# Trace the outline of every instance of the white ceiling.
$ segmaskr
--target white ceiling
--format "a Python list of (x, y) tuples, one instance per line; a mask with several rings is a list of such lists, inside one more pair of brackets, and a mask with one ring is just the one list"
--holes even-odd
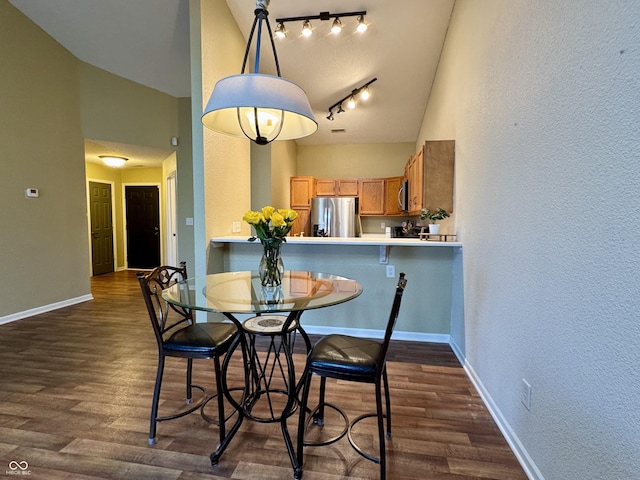
[[(331, 21), (313, 20), (314, 34), (309, 38), (300, 37), (301, 22), (286, 23), (288, 38), (275, 40), (282, 76), (299, 84), (307, 93), (319, 127), (316, 133), (297, 142), (301, 144), (412, 142), (416, 140), (449, 22), (454, 0), (315, 0), (270, 0), (269, 19), (275, 31), (275, 18), (314, 15), (327, 11), (337, 13), (365, 10), (369, 28), (365, 34), (354, 33), (356, 17), (343, 17), (344, 30), (337, 36), (330, 33)], [(81, 60), (118, 75), (177, 97), (190, 96), (188, 0), (11, 0), (9, 1)], [(371, 99), (331, 121), (327, 120), (328, 107), (374, 77), (378, 80), (371, 85)], [(247, 37), (254, 17), (255, 0), (226, 0), (243, 34)], [(262, 70), (273, 74), (269, 44), (262, 42)], [(136, 163), (161, 162), (171, 151), (149, 151), (148, 159), (143, 157)], [(128, 153), (126, 145), (112, 145), (124, 156), (144, 155), (144, 147)], [(88, 157), (98, 155), (90, 149), (109, 144), (95, 139), (88, 142)], [(332, 133), (331, 129), (344, 129), (347, 133)]]

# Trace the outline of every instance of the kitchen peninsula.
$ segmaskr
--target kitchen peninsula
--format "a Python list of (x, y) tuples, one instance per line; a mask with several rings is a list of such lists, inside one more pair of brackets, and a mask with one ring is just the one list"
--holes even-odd
[[(460, 314), (462, 254), (462, 244), (458, 242), (425, 241), (414, 238), (389, 238), (382, 235), (366, 235), (355, 238), (288, 237), (281, 250), (286, 270), (304, 270), (334, 274), (356, 279), (364, 286), (364, 293), (352, 302), (329, 309), (305, 312), (302, 322), (307, 332), (321, 334), (338, 332), (377, 338), (381, 337), (386, 323), (398, 274), (404, 271), (409, 281), (394, 338), (448, 343), (453, 317)], [(212, 238), (210, 244), (208, 272), (256, 270), (263, 250), (259, 242), (249, 242), (246, 236), (236, 235)]]

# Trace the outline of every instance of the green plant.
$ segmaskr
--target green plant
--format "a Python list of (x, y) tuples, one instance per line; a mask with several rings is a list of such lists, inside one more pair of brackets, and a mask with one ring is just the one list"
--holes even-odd
[(423, 208), (420, 213), (420, 220), (424, 220), (428, 219), (431, 223), (434, 223), (445, 218), (450, 217), (450, 214), (443, 209), (439, 207), (436, 211), (432, 211)]

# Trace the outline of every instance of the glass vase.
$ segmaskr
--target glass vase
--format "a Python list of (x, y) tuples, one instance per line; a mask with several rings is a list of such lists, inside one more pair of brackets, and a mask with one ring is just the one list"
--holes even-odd
[(281, 285), (284, 268), (283, 262), (280, 253), (280, 247), (275, 248), (265, 247), (263, 253), (258, 270), (262, 286), (273, 287)]

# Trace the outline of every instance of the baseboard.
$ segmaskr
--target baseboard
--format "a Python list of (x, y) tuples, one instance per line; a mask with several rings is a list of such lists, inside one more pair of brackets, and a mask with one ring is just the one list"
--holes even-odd
[[(348, 328), (343, 328), (331, 326), (311, 326), (303, 325), (304, 330), (309, 334), (317, 334), (321, 335), (336, 334), (348, 335), (367, 338), (382, 339), (384, 336), (384, 330)], [(412, 341), (438, 343), (449, 343), (450, 339), (450, 334), (434, 334), (411, 332), (393, 331), (392, 340)]]
[(54, 303), (35, 308), (1, 317), (0, 318), (0, 325), (6, 324), (15, 321), (40, 314), (59, 309), (61, 308), (88, 301), (93, 300), (93, 296), (90, 294), (77, 297)]
[(506, 440), (528, 478), (531, 480), (544, 480), (544, 477), (511, 427), (496, 404), (471, 365), (467, 362), (465, 357), (455, 342), (451, 340), (450, 345), (463, 367), (466, 373), (481, 397), (484, 403)]

